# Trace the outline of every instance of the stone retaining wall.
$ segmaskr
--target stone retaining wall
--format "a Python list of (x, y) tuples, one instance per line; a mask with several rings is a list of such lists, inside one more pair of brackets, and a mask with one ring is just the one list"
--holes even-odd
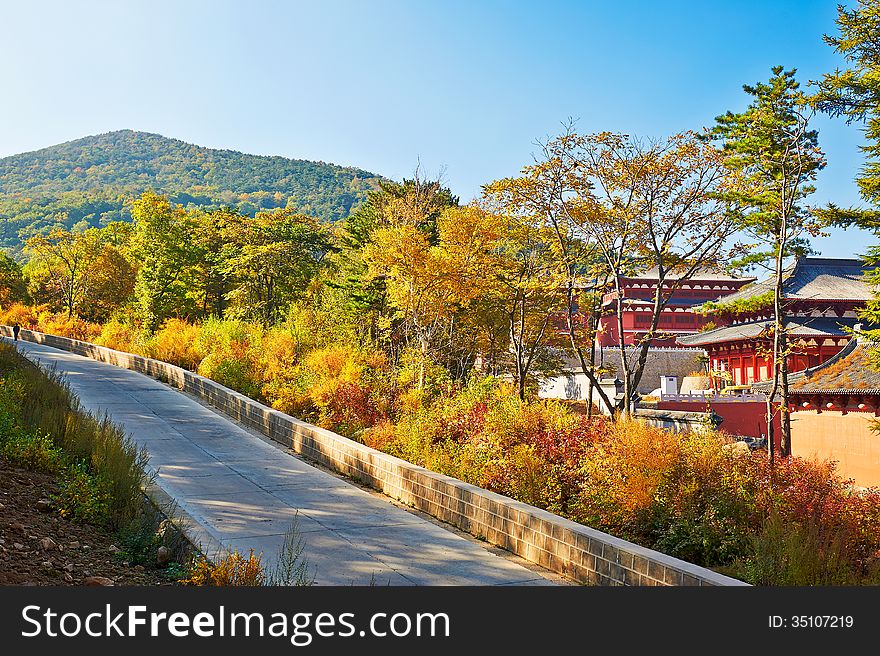
[[(612, 585), (746, 585), (741, 581), (637, 545), (453, 478), (430, 471), (270, 408), (204, 377), (166, 363), (80, 341), (22, 329), (20, 338), (67, 351), (146, 374), (194, 395), (221, 411), (309, 459), (368, 485), (400, 501), (548, 569), (586, 584)], [(0, 326), (1, 333), (11, 337), (11, 327)]]
[(645, 423), (650, 426), (678, 432), (694, 431), (699, 432), (719, 426), (722, 418), (713, 412), (697, 412), (638, 407), (633, 413), (634, 418)]

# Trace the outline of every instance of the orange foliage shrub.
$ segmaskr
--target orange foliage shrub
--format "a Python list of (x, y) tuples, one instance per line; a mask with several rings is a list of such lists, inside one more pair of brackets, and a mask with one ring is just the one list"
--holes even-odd
[(290, 332), (284, 329), (269, 330), (264, 337), (258, 365), (261, 376), (261, 394), (272, 407), (286, 413), (302, 416), (310, 416), (316, 409), (309, 396), (307, 389), (299, 384), (299, 378), (302, 372), (299, 366), (299, 342)]
[(100, 333), (101, 327), (97, 324), (91, 323), (75, 317), (69, 317), (65, 314), (57, 314), (46, 311), (40, 313), (38, 320), (38, 330), (46, 333), (84, 341), (93, 341)]
[(101, 326), (75, 317), (69, 317), (63, 313), (52, 313), (46, 305), (31, 307), (15, 303), (0, 311), (0, 323), (8, 325), (19, 324), (22, 328), (85, 341), (92, 341), (100, 334)]
[(325, 380), (339, 378), (352, 382), (356, 381), (360, 375), (361, 368), (357, 360), (357, 355), (353, 348), (342, 346), (332, 346), (332, 347), (316, 350), (308, 354), (305, 361), (306, 366), (320, 378)]
[(621, 522), (624, 516), (642, 511), (652, 504), (659, 488), (664, 482), (674, 464), (682, 457), (682, 439), (674, 432), (657, 429), (635, 420), (621, 420), (610, 424), (602, 439), (597, 441), (584, 465), (585, 479), (584, 496), (592, 499), (597, 517), (602, 516), (602, 522)]
[(304, 366), (307, 376), (312, 382), (309, 392), (310, 399), (318, 410), (317, 423), (322, 426), (352, 437), (356, 436), (385, 417), (388, 407), (388, 399), (384, 397), (381, 380), (387, 368), (387, 362), (381, 353), (363, 351), (350, 346), (339, 345), (317, 350), (306, 355)]
[(20, 303), (14, 303), (0, 309), (0, 323), (7, 325), (19, 324), (22, 328), (32, 330), (39, 330), (39, 315), (47, 311), (47, 306), (27, 306)]
[(135, 327), (115, 320), (111, 320), (103, 326), (101, 332), (95, 339), (95, 343), (116, 350), (135, 353), (141, 350), (140, 344), (138, 338), (138, 332)]
[(237, 550), (215, 563), (202, 559), (195, 563), (189, 577), (181, 582), (187, 585), (204, 586), (262, 586), (265, 582), (265, 575), (262, 565), (262, 554), (255, 555), (252, 548), (247, 558), (240, 554)]
[(159, 330), (145, 343), (143, 355), (179, 366), (189, 370), (194, 371), (198, 368), (201, 358), (195, 346), (200, 332), (200, 326), (191, 324), (181, 319), (167, 319)]
[(298, 341), (290, 334), (281, 330), (270, 330), (264, 337), (259, 360), (260, 370), (264, 381), (268, 384), (278, 384), (295, 379), (295, 368), (299, 360), (298, 347)]

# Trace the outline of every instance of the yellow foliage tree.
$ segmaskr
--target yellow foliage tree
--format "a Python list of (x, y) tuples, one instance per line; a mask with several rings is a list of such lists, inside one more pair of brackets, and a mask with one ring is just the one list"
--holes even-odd
[(492, 279), (495, 260), (493, 250), (500, 226), (496, 218), (476, 206), (447, 208), (437, 221), (437, 243), (432, 246), (428, 234), (419, 228), (418, 207), (401, 201), (388, 203), (386, 224), (376, 229), (364, 250), (364, 258), (371, 276), (384, 278), (389, 299), (406, 325), (407, 331), (412, 336), (422, 360), (418, 384), (420, 390), (425, 384), (425, 364), (436, 354), (438, 337), (450, 327), (450, 322), (485, 291), (485, 282)]

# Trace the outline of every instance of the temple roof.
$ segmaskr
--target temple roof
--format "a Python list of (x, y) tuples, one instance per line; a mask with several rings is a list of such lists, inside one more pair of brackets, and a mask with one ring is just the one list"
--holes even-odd
[[(690, 308), (699, 303), (703, 302), (704, 299), (697, 299), (690, 297), (671, 297), (666, 302), (666, 307), (674, 306)], [(636, 297), (625, 297), (625, 305), (640, 306), (646, 306), (653, 307), (654, 302), (653, 299), (647, 299)], [(617, 299), (612, 299), (612, 301)]]
[[(677, 341), (680, 345), (691, 347), (726, 342), (747, 340), (756, 338), (773, 326), (773, 320), (758, 320), (717, 328), (699, 333), (678, 337)], [(818, 317), (803, 317), (793, 316), (786, 318), (785, 322), (789, 335), (799, 337), (837, 337), (849, 334), (851, 328), (859, 321), (854, 318)]]
[[(696, 271), (688, 280), (693, 281), (707, 282), (711, 281), (722, 282), (747, 282), (756, 280), (756, 277), (733, 275), (728, 273), (720, 269), (712, 267), (704, 267)], [(658, 267), (655, 266), (629, 276), (622, 276), (622, 278), (633, 280), (644, 280), (649, 281), (658, 279)], [(666, 280), (677, 280), (681, 275), (671, 272), (666, 275)]]
[[(784, 270), (783, 292), (785, 299), (794, 300), (839, 301), (866, 301), (872, 298), (872, 290), (865, 280), (866, 267), (862, 260), (854, 258), (833, 258), (803, 257), (797, 259)], [(773, 290), (773, 279), (771, 277), (765, 280), (746, 285), (736, 292), (718, 299), (719, 303), (725, 304), (762, 295)]]
[[(853, 339), (837, 355), (820, 365), (789, 376), (789, 395), (836, 394), (856, 395), (861, 394), (880, 394), (880, 372), (876, 358), (878, 344)], [(752, 386), (753, 390), (760, 391), (769, 390), (771, 382), (765, 381)]]

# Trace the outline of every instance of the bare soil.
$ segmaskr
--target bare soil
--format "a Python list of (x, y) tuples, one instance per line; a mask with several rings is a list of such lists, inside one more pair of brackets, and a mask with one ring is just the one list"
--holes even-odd
[[(98, 583), (88, 577), (104, 577), (103, 584), (134, 586), (172, 585), (176, 582), (169, 572), (158, 568), (128, 563), (116, 544), (113, 534), (104, 528), (61, 517), (56, 510), (38, 507), (38, 502), (48, 500), (58, 490), (53, 476), (12, 467), (0, 459), (0, 585), (39, 585), (58, 586), (93, 585)], [(44, 541), (48, 537), (52, 542)]]

